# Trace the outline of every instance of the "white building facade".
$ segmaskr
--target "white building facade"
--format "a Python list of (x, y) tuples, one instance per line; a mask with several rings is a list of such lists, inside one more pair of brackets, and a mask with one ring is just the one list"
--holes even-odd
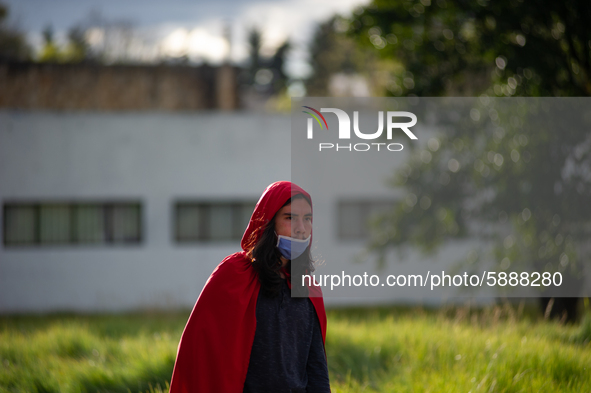
[[(2, 110), (0, 114), (0, 200), (3, 205), (0, 253), (0, 313), (46, 312), (63, 311), (90, 312), (185, 308), (193, 305), (211, 272), (224, 257), (239, 250), (239, 241), (255, 202), (270, 182), (291, 179), (290, 117), (286, 115), (239, 112), (146, 113), (36, 112)], [(315, 205), (315, 252), (324, 262), (317, 272), (364, 274), (413, 273), (419, 262), (445, 270), (467, 246), (449, 245), (439, 256), (426, 259), (412, 252), (403, 263), (394, 263), (381, 270), (369, 259), (364, 263), (357, 263), (365, 245), (363, 238), (355, 239), (356, 230), (350, 230), (375, 206), (398, 195), (382, 181), (368, 183), (363, 194), (328, 180), (325, 189), (312, 195)], [(434, 301), (423, 298), (420, 291), (413, 293), (395, 287), (379, 290), (355, 287), (341, 290), (340, 296), (331, 296), (330, 289), (325, 287), (326, 303), (330, 305)], [(406, 153), (400, 152), (390, 167), (382, 166), (374, 179), (386, 179), (395, 166), (404, 163)], [(330, 170), (311, 166), (310, 170)], [(368, 162), (368, 167), (375, 168), (375, 163)]]

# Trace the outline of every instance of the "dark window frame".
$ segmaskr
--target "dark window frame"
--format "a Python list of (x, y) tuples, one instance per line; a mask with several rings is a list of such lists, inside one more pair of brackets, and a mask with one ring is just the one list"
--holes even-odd
[[(143, 204), (139, 199), (95, 200), (61, 200), (57, 199), (37, 200), (11, 200), (2, 200), (2, 227), (3, 231), (2, 242), (3, 247), (8, 248), (55, 247), (76, 246), (96, 247), (118, 245), (139, 245), (143, 243), (145, 234), (144, 221), (144, 211)], [(41, 208), (52, 206), (67, 206), (69, 214), (69, 234), (67, 241), (59, 242), (41, 242)], [(24, 207), (33, 208), (34, 236), (31, 242), (8, 242), (8, 223), (6, 219), (9, 209)], [(77, 220), (80, 207), (90, 207), (101, 207), (103, 216), (103, 241), (81, 241), (77, 232)], [(135, 224), (138, 231), (134, 238), (123, 241), (115, 241), (113, 222), (114, 207), (137, 208), (137, 220)]]
[[(254, 210), (257, 200), (246, 198), (244, 199), (218, 199), (214, 200), (210, 199), (179, 199), (172, 202), (171, 227), (173, 228), (172, 239), (174, 243), (186, 245), (197, 244), (218, 243), (233, 243), (240, 241), (248, 223), (246, 219), (246, 224), (240, 219), (244, 209), (249, 209), (248, 220)], [(231, 221), (232, 219), (230, 234), (222, 238), (216, 238), (212, 236), (211, 229), (212, 207), (231, 207)], [(181, 208), (195, 208), (199, 210), (198, 234), (195, 236), (182, 236), (179, 225), (180, 220), (178, 219)]]

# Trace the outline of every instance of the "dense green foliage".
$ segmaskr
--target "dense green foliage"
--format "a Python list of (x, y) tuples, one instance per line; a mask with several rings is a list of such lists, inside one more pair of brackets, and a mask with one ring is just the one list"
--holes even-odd
[(337, 75), (351, 76), (361, 74), (370, 81), (370, 85), (376, 89), (380, 84), (378, 80), (381, 75), (379, 71), (380, 65), (374, 52), (369, 48), (365, 48), (345, 33), (349, 23), (345, 18), (335, 16), (317, 27), (309, 48), (309, 60), (312, 72), (306, 81), (306, 88), (308, 96), (329, 96), (335, 92), (330, 91), (331, 78)]
[[(517, 309), (505, 306), (474, 311), (464, 308), (433, 311), (418, 309), (379, 309), (335, 310), (328, 313), (327, 353), (333, 392), (354, 393), (362, 390), (371, 392), (412, 391), (451, 392), (461, 391), (486, 392), (533, 391), (578, 392), (591, 390), (591, 320), (589, 316), (578, 326), (563, 326), (553, 323), (532, 320)], [(140, 315), (0, 317), (0, 392), (153, 392), (165, 390), (171, 374), (178, 342), (188, 313)]]
[(375, 0), (355, 13), (348, 33), (357, 38), (363, 46), (372, 47), (384, 58), (398, 61), (403, 67), (393, 77), (388, 88), (392, 95), (415, 94), (421, 96), (458, 95), (478, 95), (485, 92), (489, 95), (506, 96), (518, 95), (531, 96), (587, 96), (591, 94), (591, 34), (588, 28), (591, 21), (591, 9), (585, 0), (545, 1), (501, 0), (497, 1), (479, 0)]
[[(432, 137), (413, 153), (409, 161), (396, 174), (396, 184), (405, 188), (407, 194), (390, 214), (377, 221), (375, 241), (371, 247), (383, 256), (390, 246), (415, 245), (429, 252), (453, 238), (471, 237), (481, 239), (481, 246), (465, 257), (466, 269), (482, 271), (481, 261), (495, 260), (500, 271), (561, 271), (565, 278), (565, 285), (572, 290), (570, 297), (576, 295), (575, 288), (580, 289), (583, 270), (590, 253), (586, 245), (590, 234), (591, 206), (588, 202), (591, 195), (591, 179), (586, 175), (591, 169), (591, 140), (587, 130), (590, 122), (585, 113), (589, 101), (581, 99), (528, 99), (514, 98), (494, 99), (482, 97), (478, 99), (467, 99), (440, 101), (440, 108), (428, 110), (438, 119), (440, 133)], [(448, 120), (451, 115), (457, 116), (457, 120)]]
[[(582, 267), (588, 262), (591, 251), (588, 246), (591, 218), (588, 201), (591, 196), (591, 142), (585, 120), (567, 116), (569, 102), (561, 101), (562, 108), (544, 107), (526, 108), (514, 101), (499, 109), (499, 101), (476, 101), (473, 108), (458, 108), (459, 117), (472, 124), (439, 125), (443, 131), (420, 149), (397, 175), (396, 185), (408, 192), (392, 214), (382, 218), (373, 246), (383, 257), (387, 248), (413, 246), (432, 252), (451, 238), (486, 236), (495, 246), (467, 256), (466, 261), (474, 266), (481, 257), (494, 260), (501, 270), (514, 269), (518, 265), (530, 271), (570, 270), (569, 285), (580, 286)], [(494, 97), (591, 96), (591, 9), (585, 0), (549, 1), (536, 2), (517, 0), (374, 0), (355, 11), (350, 17), (319, 30), (312, 48), (322, 46), (325, 58), (332, 52), (339, 53), (339, 47), (329, 45), (339, 34), (356, 41), (358, 54), (365, 50), (379, 59), (381, 94), (392, 96), (465, 96)], [(577, 114), (583, 116), (588, 101), (571, 101), (581, 109)], [(329, 69), (320, 62), (312, 62), (318, 74)], [(543, 113), (548, 122), (536, 121), (536, 113)], [(356, 70), (370, 79), (371, 72)]]

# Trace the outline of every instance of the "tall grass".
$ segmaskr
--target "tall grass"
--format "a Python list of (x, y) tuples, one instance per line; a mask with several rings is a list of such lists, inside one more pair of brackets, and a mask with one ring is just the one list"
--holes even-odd
[[(450, 308), (434, 312), (417, 309), (354, 309), (330, 311), (326, 346), (333, 392), (559, 392), (591, 392), (591, 315), (587, 315), (578, 326), (564, 326), (557, 323), (534, 319), (508, 306), (473, 311), (466, 308)], [(178, 343), (188, 312), (171, 314), (105, 315), (84, 316), (56, 315), (41, 317), (0, 317), (0, 392), (166, 392)]]
[(562, 326), (555, 322), (533, 322), (527, 318), (517, 319), (513, 310), (497, 307), (472, 314), (464, 309), (433, 314), (419, 312), (403, 315), (366, 314), (355, 319), (346, 313), (333, 313), (327, 337), (327, 349), (332, 380), (335, 392), (461, 392), (591, 392), (591, 348), (589, 344), (587, 321), (578, 326)]
[(79, 316), (19, 317), (0, 319), (0, 392), (143, 392), (156, 387), (165, 387), (170, 378), (179, 339), (187, 314), (163, 315), (105, 316)]

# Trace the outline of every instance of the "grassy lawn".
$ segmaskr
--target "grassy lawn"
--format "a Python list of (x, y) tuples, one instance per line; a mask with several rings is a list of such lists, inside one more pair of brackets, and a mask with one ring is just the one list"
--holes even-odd
[[(327, 352), (333, 393), (344, 392), (591, 392), (591, 313), (579, 325), (566, 326), (522, 315), (516, 310), (506, 306), (473, 311), (463, 308), (432, 311), (417, 309), (353, 309), (328, 311)], [(179, 338), (189, 311), (181, 313), (128, 314), (122, 315), (65, 315), (0, 317), (0, 392), (165, 392), (171, 374)]]

